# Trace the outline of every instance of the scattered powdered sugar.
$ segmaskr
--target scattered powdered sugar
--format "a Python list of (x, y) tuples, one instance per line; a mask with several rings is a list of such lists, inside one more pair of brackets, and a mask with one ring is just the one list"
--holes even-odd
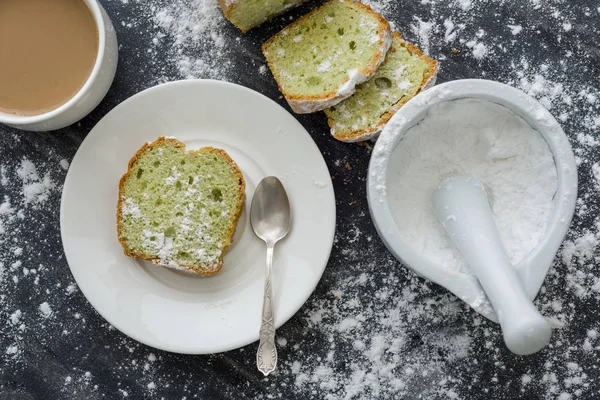
[(481, 43), (476, 43), (473, 47), (473, 54), (476, 59), (480, 59), (484, 58), (487, 53), (487, 49), (486, 45), (480, 42)]
[(319, 72), (323, 72), (328, 71), (331, 67), (331, 61), (327, 59), (326, 59), (319, 65), (317, 69)]
[(55, 183), (51, 180), (49, 172), (42, 177), (40, 177), (34, 164), (29, 159), (23, 159), (20, 166), (17, 170), (17, 175), (22, 179), (23, 185), (23, 193), (26, 204), (30, 203), (39, 204), (44, 203), (48, 198), (51, 190), (55, 187)]
[(43, 317), (48, 318), (52, 315), (52, 310), (50, 306), (47, 302), (44, 302), (39, 306), (39, 310)]
[(1, 167), (0, 165), (0, 184), (4, 186), (5, 186), (8, 184), (8, 180), (6, 168), (3, 164)]
[(445, 31), (444, 39), (446, 43), (450, 43), (456, 39), (457, 33), (455, 30), (455, 26), (453, 22), (449, 19), (446, 19), (443, 24)]
[(133, 218), (140, 218), (141, 216), (141, 212), (138, 206), (132, 198), (125, 198), (122, 204), (122, 212), (124, 216), (130, 216)]
[[(338, 399), (388, 398), (391, 392), (397, 399), (417, 393), (426, 398), (433, 398), (438, 395), (455, 389), (455, 377), (447, 366), (470, 356), (473, 335), (465, 330), (442, 326), (442, 315), (460, 315), (462, 305), (449, 295), (432, 298), (427, 295), (430, 289), (414, 278), (401, 287), (404, 271), (387, 268), (396, 262), (388, 255), (377, 257), (379, 269), (369, 269), (376, 246), (371, 236), (364, 236), (357, 227), (355, 232), (338, 236), (334, 250), (340, 251), (340, 261), (350, 269), (334, 282), (325, 277), (328, 290), (312, 301), (300, 317), (305, 321), (307, 333), (303, 338), (307, 345), (296, 345), (285, 352), (291, 355), (281, 360), (283, 370), (292, 375), (280, 377), (291, 383), (299, 393), (306, 394), (318, 389), (321, 398)], [(349, 240), (364, 244), (361, 248), (345, 245)], [(372, 300), (383, 302), (381, 307), (374, 308)], [(420, 334), (414, 334), (413, 326), (420, 326)], [(420, 353), (426, 345), (429, 358)], [(316, 352), (307, 350), (320, 343)], [(425, 295), (428, 301), (421, 301)]]
[(572, 261), (577, 260), (578, 264), (582, 265), (585, 263), (592, 261), (599, 243), (600, 243), (600, 235), (598, 232), (594, 233), (587, 230), (583, 235), (577, 237), (574, 241), (568, 240), (564, 242), (561, 254), (563, 262), (570, 267), (574, 266)]
[(420, 18), (415, 16), (414, 18), (415, 24), (411, 25), (411, 30), (415, 36), (417, 36), (422, 49), (425, 54), (430, 54), (429, 47), (429, 39), (434, 27), (433, 23), (425, 21)]
[(175, 65), (181, 77), (188, 79), (195, 78), (221, 78), (229, 72), (231, 66), (229, 46), (225, 38), (224, 28), (227, 23), (217, 1), (211, 0), (190, 0), (188, 1), (177, 1), (162, 3), (154, 9), (150, 8), (153, 12), (150, 16), (160, 31), (152, 42), (156, 45), (167, 39), (169, 43), (169, 49), (167, 55)]
[(510, 25), (510, 24), (506, 26), (511, 30), (512, 35), (518, 35), (522, 30), (522, 26), (520, 25)]
[[(36, 338), (40, 333), (42, 324), (54, 321), (52, 307), (50, 306), (51, 292), (60, 292), (60, 284), (53, 279), (47, 283), (49, 271), (45, 264), (53, 263), (65, 280), (73, 278), (63, 269), (61, 258), (63, 258), (59, 242), (51, 248), (48, 244), (58, 238), (60, 193), (65, 172), (61, 165), (60, 158), (51, 147), (43, 151), (45, 161), (40, 161), (36, 149), (21, 139), (23, 134), (16, 135), (5, 131), (5, 127), (0, 126), (0, 147), (4, 156), (0, 163), (0, 311), (0, 336), (4, 339), (0, 363), (4, 365), (18, 366), (31, 352), (31, 343), (36, 343)], [(21, 148), (23, 152), (15, 153), (14, 148)]]
[(10, 319), (10, 320), (13, 325), (17, 325), (19, 323), (21, 316), (22, 318), (22, 312), (19, 310), (17, 310), (11, 314)]
[[(364, 190), (371, 145), (324, 145), (328, 133), (311, 130), (331, 168), (338, 204), (337, 232), (331, 259), (315, 292), (291, 320), (278, 330), (280, 364), (277, 372), (266, 378), (254, 373), (255, 345), (219, 355), (191, 357), (152, 350), (123, 335), (97, 315), (72, 280), (60, 244), (59, 218), (60, 196), (66, 165), (59, 160), (70, 160), (76, 148), (64, 148), (70, 139), (62, 135), (12, 134), (12, 129), (0, 126), (0, 146), (4, 157), (0, 163), (0, 360), (6, 398), (22, 397), (25, 389), (40, 381), (55, 398), (210, 398), (216, 396), (231, 398), (400, 399), (462, 399), (513, 398), (574, 399), (593, 398), (598, 391), (600, 341), (594, 311), (600, 303), (600, 235), (600, 190), (599, 89), (593, 51), (600, 8), (562, 0), (527, 0), (515, 8), (533, 16), (530, 20), (504, 2), (495, 10), (484, 0), (424, 0), (408, 3), (391, 0), (372, 0), (371, 5), (392, 21), (406, 39), (427, 48), (431, 56), (441, 60), (440, 81), (465, 77), (494, 79), (513, 85), (539, 100), (561, 122), (575, 150), (581, 183), (575, 218), (559, 256), (550, 270), (536, 302), (542, 313), (564, 327), (555, 330), (549, 348), (529, 358), (514, 357), (505, 349), (499, 327), (478, 315), (447, 291), (416, 276), (389, 255), (372, 226)], [(242, 36), (225, 21), (213, 1), (108, 0), (103, 3), (118, 30), (121, 47), (121, 88), (135, 90), (159, 81), (197, 76), (231, 79), (232, 63), (252, 61), (243, 71), (249, 79), (269, 79), (258, 47), (275, 29), (271, 24)], [(44, 198), (42, 191), (26, 203), (25, 186), (43, 182), (46, 175), (52, 184)], [(16, 174), (25, 159), (33, 164), (38, 178), (27, 180)], [(479, 42), (488, 50), (480, 61), (472, 51)], [(52, 370), (31, 368), (38, 360), (52, 366)], [(47, 319), (39, 308), (45, 301), (52, 310)], [(200, 29), (179, 29), (180, 22)], [(110, 374), (104, 373), (106, 361), (112, 364)], [(136, 79), (131, 88), (124, 84), (129, 78)], [(53, 155), (45, 150), (57, 142)], [(479, 38), (481, 28), (490, 32)]]
[(471, 9), (472, 4), (472, 0), (456, 0), (456, 2), (463, 11), (465, 11), (469, 10), (470, 7)]
[(177, 170), (175, 166), (172, 169), (172, 175), (171, 175), (165, 179), (165, 185), (169, 186), (173, 186), (179, 179), (181, 177), (181, 173)]

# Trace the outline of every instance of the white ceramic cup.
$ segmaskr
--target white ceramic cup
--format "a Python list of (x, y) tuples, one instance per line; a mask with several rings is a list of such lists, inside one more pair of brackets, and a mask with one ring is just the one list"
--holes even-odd
[(98, 34), (98, 54), (92, 71), (82, 88), (70, 99), (58, 108), (42, 114), (30, 116), (22, 116), (0, 112), (0, 123), (20, 129), (30, 131), (47, 131), (59, 129), (77, 122), (92, 111), (106, 95), (114, 79), (118, 61), (118, 44), (115, 30), (109, 17), (97, 0), (83, 0), (89, 8), (96, 23)]

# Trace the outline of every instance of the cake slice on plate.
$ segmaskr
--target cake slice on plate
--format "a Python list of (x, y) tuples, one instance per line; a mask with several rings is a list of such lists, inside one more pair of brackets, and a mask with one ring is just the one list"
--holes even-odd
[(225, 252), (232, 240), (245, 198), (245, 183), (241, 172), (235, 163), (224, 150), (208, 147), (186, 152), (184, 144), (177, 139), (160, 137), (155, 141), (140, 148), (130, 161), (127, 171), (120, 180), (117, 216), (118, 238), (126, 255), (151, 261), (155, 264), (205, 275), (215, 274), (221, 269)]
[(349, 142), (363, 141), (375, 137), (399, 108), (418, 93), (435, 83), (438, 65), (436, 61), (423, 54), (416, 46), (403, 40), (399, 32), (393, 32), (393, 39), (392, 46), (385, 59), (374, 76), (368, 81), (358, 86), (354, 95), (333, 107), (325, 110), (332, 135), (337, 139)]
[(357, 1), (347, 0), (332, 0), (294, 22), (269, 39), (262, 47), (270, 69), (280, 89), (293, 111), (300, 113), (308, 113), (318, 111), (332, 106), (352, 95), (357, 85), (369, 79), (384, 60), (391, 43), (391, 35), (389, 23), (369, 7)]

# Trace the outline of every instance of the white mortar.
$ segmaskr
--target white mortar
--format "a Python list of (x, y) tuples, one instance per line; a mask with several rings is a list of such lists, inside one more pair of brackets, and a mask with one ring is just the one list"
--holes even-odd
[(456, 80), (439, 85), (423, 92), (411, 100), (399, 110), (387, 124), (374, 148), (370, 164), (367, 185), (369, 206), (376, 229), (389, 250), (402, 262), (420, 275), (436, 283), (445, 287), (487, 318), (497, 322), (496, 314), (485, 299), (485, 295), (478, 281), (474, 276), (449, 270), (428, 260), (403, 240), (389, 207), (386, 185), (389, 160), (404, 134), (425, 117), (430, 107), (436, 104), (461, 98), (474, 98), (493, 102), (505, 107), (521, 117), (543, 136), (554, 156), (558, 178), (558, 187), (554, 210), (550, 217), (547, 233), (536, 249), (515, 267), (528, 296), (533, 300), (537, 294), (552, 262), (567, 232), (574, 211), (577, 194), (577, 171), (573, 153), (567, 138), (559, 124), (545, 108), (535, 100), (519, 90), (497, 82), (482, 80)]

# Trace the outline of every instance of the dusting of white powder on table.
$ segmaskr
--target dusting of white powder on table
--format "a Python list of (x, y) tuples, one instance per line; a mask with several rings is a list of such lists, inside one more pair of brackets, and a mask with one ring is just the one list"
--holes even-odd
[(224, 28), (227, 23), (216, 0), (192, 0), (184, 2), (170, 2), (165, 6), (161, 6), (150, 16), (155, 24), (161, 31), (152, 41), (156, 46), (167, 36), (170, 42), (170, 47), (166, 55), (175, 65), (180, 75), (185, 79), (202, 78), (222, 79), (228, 72), (231, 66), (229, 51), (224, 33)]
[[(3, 159), (0, 163), (0, 306), (4, 311), (0, 332), (4, 340), (0, 355), (7, 383), (17, 376), (30, 380), (40, 376), (22, 372), (34, 364), (35, 349), (55, 355), (67, 347), (70, 355), (46, 382), (57, 398), (209, 398), (218, 386), (220, 395), (229, 398), (409, 399), (534, 398), (596, 398), (600, 327), (592, 312), (600, 299), (600, 216), (597, 204), (600, 193), (599, 89), (588, 39), (597, 36), (600, 8), (572, 7), (566, 0), (531, 0), (518, 6), (527, 13), (490, 13), (490, 2), (479, 0), (418, 1), (407, 5), (397, 0), (372, 0), (370, 4), (406, 36), (441, 62), (441, 78), (478, 77), (501, 81), (520, 89), (540, 101), (562, 123), (575, 151), (581, 183), (574, 223), (536, 301), (543, 314), (561, 322), (565, 327), (554, 331), (550, 347), (527, 361), (507, 355), (499, 329), (450, 294), (401, 267), (368, 228), (368, 211), (354, 185), (365, 182), (363, 167), (371, 146), (351, 148), (346, 154), (326, 151), (326, 158), (337, 157), (330, 165), (340, 202), (353, 209), (352, 218), (340, 213), (332, 258), (316, 291), (293, 319), (277, 332), (281, 353), (278, 373), (267, 378), (230, 380), (228, 385), (197, 377), (219, 365), (251, 365), (252, 346), (225, 354), (207, 357), (198, 365), (182, 361), (181, 356), (158, 351), (154, 362), (148, 348), (121, 334), (97, 315), (83, 297), (69, 273), (60, 248), (59, 216), (60, 194), (67, 165), (59, 159), (73, 157), (61, 139), (54, 154), (38, 153), (26, 143), (39, 144), (39, 139), (0, 127)], [(268, 36), (263, 27), (243, 36), (224, 19), (215, 0), (108, 0), (103, 2), (119, 33), (122, 58), (119, 73), (132, 89), (141, 90), (160, 82), (196, 76), (238, 81), (238, 68), (247, 79), (270, 79), (258, 47)], [(102, 366), (88, 349), (102, 349), (102, 356), (114, 361), (107, 387)], [(31, 160), (38, 176), (17, 173), (26, 155)], [(288, 15), (264, 25), (274, 30), (292, 18)], [(478, 32), (492, 23), (500, 27), (481, 37)], [(45, 301), (51, 311), (49, 318), (39, 308)], [(533, 25), (525, 15), (536, 16)]]
[(460, 254), (446, 234), (433, 213), (432, 194), (441, 181), (452, 174), (469, 174), (481, 181), (486, 188), (498, 230), (511, 261), (515, 265), (525, 258), (539, 243), (545, 235), (550, 214), (553, 208), (553, 199), (557, 189), (557, 176), (552, 153), (541, 135), (522, 119), (503, 107), (490, 102), (472, 99), (462, 99), (434, 105), (420, 123), (408, 130), (391, 155), (387, 184), (392, 214), (404, 240), (427, 258), (439, 265), (452, 270), (465, 272), (469, 271)]

